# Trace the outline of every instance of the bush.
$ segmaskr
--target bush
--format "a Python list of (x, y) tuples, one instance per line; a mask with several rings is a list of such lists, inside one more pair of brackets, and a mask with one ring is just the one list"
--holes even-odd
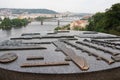
[(53, 30), (70, 30), (70, 24), (69, 24), (67, 25), (66, 25), (62, 27), (57, 27)]
[(61, 27), (57, 27), (53, 30), (61, 30)]

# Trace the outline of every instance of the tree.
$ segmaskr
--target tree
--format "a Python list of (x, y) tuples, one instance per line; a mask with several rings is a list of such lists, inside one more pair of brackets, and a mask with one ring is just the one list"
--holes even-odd
[(111, 28), (115, 30), (120, 31), (120, 3), (116, 4), (115, 4), (109, 9), (107, 9), (105, 14), (107, 18), (106, 23), (107, 21), (106, 29), (110, 29)]
[(120, 3), (119, 3), (112, 5), (113, 6), (109, 9), (106, 9), (106, 12), (102, 13), (97, 13), (90, 18), (89, 21), (89, 25), (87, 26), (87, 30), (97, 31), (102, 32), (104, 32), (112, 34), (120, 35)]
[[(89, 25), (87, 26), (87, 30), (89, 30), (92, 31), (90, 30), (101, 31), (102, 30), (103, 26), (102, 28), (101, 25), (104, 26), (104, 15), (105, 17), (104, 13), (99, 13), (101, 12), (97, 13), (91, 17), (88, 21), (89, 21)], [(101, 30), (100, 30), (100, 29), (101, 29)]]
[(5, 18), (1, 23), (1, 28), (4, 29), (10, 29), (12, 24), (11, 25), (11, 20), (9, 18)]
[(1, 17), (0, 20), (1, 21), (2, 21)]
[(10, 20), (9, 18), (5, 18), (2, 22), (1, 21), (0, 28), (5, 29), (11, 29), (13, 27), (20, 27), (25, 26), (30, 22), (26, 19), (18, 19), (18, 18)]
[(26, 19), (19, 19), (15, 18), (17, 19), (12, 19), (11, 23), (12, 21), (12, 26), (15, 27), (20, 27), (25, 26), (30, 22)]

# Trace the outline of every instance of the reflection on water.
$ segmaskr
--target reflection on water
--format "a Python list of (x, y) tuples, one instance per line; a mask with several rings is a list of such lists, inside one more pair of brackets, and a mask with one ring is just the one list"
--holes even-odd
[[(13, 28), (10, 30), (0, 30), (0, 41), (7, 39), (11, 37), (19, 36), (23, 33), (30, 33), (39, 32), (46, 31), (50, 31), (54, 30), (55, 27), (57, 27), (57, 22), (44, 22), (44, 26), (43, 24), (42, 26), (40, 22), (33, 22), (29, 24), (25, 27), (17, 28)], [(60, 25), (61, 26), (65, 25), (71, 22), (61, 22)]]

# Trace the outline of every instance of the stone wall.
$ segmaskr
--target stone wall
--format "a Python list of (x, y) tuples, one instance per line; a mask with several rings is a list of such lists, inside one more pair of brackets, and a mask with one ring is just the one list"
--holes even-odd
[(116, 68), (118, 69), (113, 69), (104, 71), (94, 72), (87, 73), (77, 74), (42, 74), (28, 73), (24, 73), (11, 71), (0, 69), (0, 78), (1, 78), (0, 80), (120, 80), (120, 68)]

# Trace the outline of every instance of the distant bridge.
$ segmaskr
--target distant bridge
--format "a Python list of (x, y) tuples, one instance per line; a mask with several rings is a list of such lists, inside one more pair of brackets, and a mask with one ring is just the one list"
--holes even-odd
[(42, 23), (47, 22), (57, 22), (58, 27), (60, 24), (60, 22), (72, 22), (72, 21), (80, 19), (79, 17), (67, 17), (65, 18), (56, 18), (48, 19), (44, 19), (40, 21), (42, 26), (43, 25), (45, 25)]
[(41, 22), (41, 25), (44, 25), (44, 22), (57, 22), (57, 25), (60, 26), (60, 22), (72, 22), (74, 20), (56, 20), (50, 19), (47, 19), (39, 21)]

